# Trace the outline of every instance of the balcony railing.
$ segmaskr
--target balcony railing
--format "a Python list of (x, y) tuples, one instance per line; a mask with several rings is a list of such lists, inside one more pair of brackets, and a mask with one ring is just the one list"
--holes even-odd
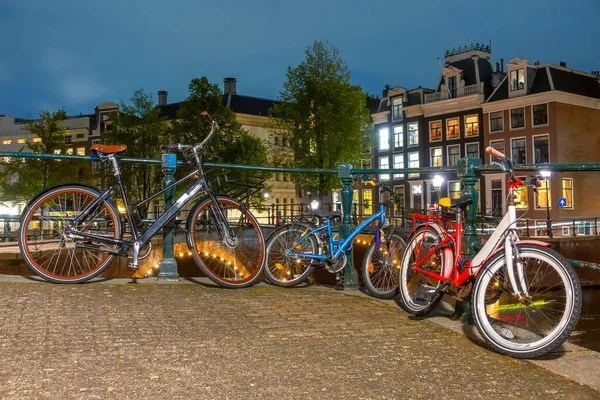
[[(484, 92), (483, 81), (481, 83), (457, 88), (457, 93), (456, 97), (462, 97), (471, 95), (476, 94), (483, 94)], [(425, 95), (425, 103), (431, 103), (450, 99), (449, 93), (446, 89), (445, 91), (428, 94)]]

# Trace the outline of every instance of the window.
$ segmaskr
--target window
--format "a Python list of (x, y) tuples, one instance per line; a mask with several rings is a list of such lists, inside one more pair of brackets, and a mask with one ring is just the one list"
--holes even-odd
[(402, 97), (397, 97), (399, 98), (394, 98), (392, 101), (392, 116), (393, 120), (398, 120), (402, 119)]
[(455, 76), (448, 78), (448, 90), (451, 98), (456, 98), (457, 90), (457, 77)]
[(408, 141), (408, 145), (410, 146), (414, 146), (419, 144), (419, 140), (418, 133), (419, 135), (418, 128), (418, 122), (408, 123), (408, 135), (409, 133)]
[[(505, 154), (504, 141), (505, 140), (497, 140), (495, 141), (490, 141), (490, 146), (504, 154)], [(490, 155), (490, 163), (494, 161), (494, 157)]]
[(405, 205), (405, 197), (404, 186), (395, 186), (394, 189), (395, 212), (396, 217), (397, 216), (402, 216), (402, 211)]
[(418, 183), (414, 184), (411, 184), (411, 207), (414, 208), (423, 208), (423, 203), (422, 205), (423, 199), (422, 195), (423, 189), (422, 184)]
[(65, 143), (67, 144), (71, 144), (72, 142), (72, 137), (71, 135), (67, 135), (66, 137), (65, 135)]
[(78, 133), (77, 135), (77, 139), (83, 139), (85, 136), (86, 135), (82, 133)]
[(524, 114), (524, 108), (518, 108), (516, 109), (511, 109), (511, 129), (521, 128), (525, 127)]
[(460, 137), (460, 133), (459, 120), (458, 118), (454, 118), (452, 119), (448, 119), (447, 122), (447, 139), (456, 139)]
[(394, 140), (394, 147), (395, 149), (402, 148), (403, 146), (403, 125), (393, 126)]
[(70, 148), (66, 149), (66, 154), (71, 155), (73, 155), (73, 148)]
[(26, 143), (26, 139), (19, 139), (18, 138), (17, 143), (22, 144)]
[(494, 112), (490, 113), (490, 132), (497, 132), (502, 131), (504, 130), (503, 123), (503, 111), (497, 111), (499, 112)]
[[(527, 209), (528, 207), (528, 195), (527, 197), (528, 192), (527, 187), (526, 185), (521, 185), (518, 189), (516, 193), (517, 194), (517, 198), (516, 199), (515, 198), (516, 208), (521, 209)], [(521, 177), (516, 177), (524, 180), (527, 178), (523, 176)]]
[(4, 140), (3, 143), (5, 145), (10, 145), (12, 141), (10, 140)]
[(55, 151), (54, 149), (54, 154), (61, 154), (61, 150), (60, 149), (56, 149)]
[(562, 181), (562, 197), (566, 199), (566, 205), (562, 208), (568, 208), (572, 209), (573, 207), (573, 179), (571, 178), (563, 178)]
[(468, 157), (472, 157), (479, 158), (479, 144), (477, 143), (468, 143), (465, 145), (466, 155)]
[(469, 116), (465, 117), (465, 136), (468, 137), (473, 136), (477, 136), (479, 135), (478, 124), (478, 117), (479, 116), (475, 115), (473, 116)]
[(510, 71), (510, 85), (512, 91), (524, 89), (524, 69), (516, 69), (518, 70), (514, 70)]
[(365, 189), (362, 194), (363, 196), (363, 214), (366, 215), (371, 215), (372, 213), (372, 190), (370, 189)]
[(438, 141), (442, 139), (441, 126), (441, 121), (433, 121), (435, 122), (430, 122), (430, 141)]
[(389, 149), (389, 129), (387, 128), (383, 128), (379, 130), (379, 149), (380, 151)]
[[(413, 152), (408, 154), (408, 168), (418, 168), (420, 167), (419, 160), (419, 153), (417, 152)], [(417, 177), (420, 175), (417, 173), (411, 173), (413, 174), (409, 174), (409, 178)]]
[[(403, 169), (404, 167), (404, 158), (402, 153), (398, 154), (393, 155), (393, 168), (396, 169)], [(399, 179), (404, 178), (404, 174), (394, 174), (393, 177), (395, 179)]]
[(537, 189), (536, 208), (551, 208), (551, 183), (549, 179), (544, 179), (539, 181), (541, 185)]
[(540, 125), (544, 125), (548, 124), (548, 113), (547, 104), (542, 104), (538, 105), (534, 105), (533, 108), (533, 125), (535, 126)]
[(41, 142), (41, 138), (33, 138), (33, 142), (36, 143), (37, 143)]
[(83, 156), (84, 154), (85, 156), (85, 148), (83, 147), (79, 147), (81, 148), (77, 148), (77, 155)]
[(533, 136), (534, 154), (534, 163), (549, 163), (549, 135), (544, 135), (542, 136)]
[(100, 144), (101, 140), (99, 139), (95, 139), (93, 140), (92, 141), (92, 145), (99, 144)]
[[(389, 169), (389, 156), (379, 157), (379, 169)], [(379, 179), (383, 181), (384, 180), (388, 180), (390, 179), (390, 175), (388, 174), (380, 174)]]
[(448, 152), (448, 165), (451, 166), (456, 165), (457, 162), (460, 158), (460, 146), (458, 145), (451, 145), (453, 146), (448, 146), (447, 150)]
[(461, 182), (459, 181), (451, 181), (449, 182), (448, 183), (448, 194), (451, 199), (453, 199), (460, 198), (461, 188)]
[(526, 159), (526, 147), (525, 138), (520, 138), (516, 139), (511, 139), (511, 145), (512, 151), (511, 156), (513, 163), (519, 164), (523, 164), (527, 162)]
[(439, 167), (443, 166), (443, 148), (441, 147), (435, 147), (437, 148), (432, 148), (430, 149), (431, 159), (431, 164), (429, 164), (433, 167)]

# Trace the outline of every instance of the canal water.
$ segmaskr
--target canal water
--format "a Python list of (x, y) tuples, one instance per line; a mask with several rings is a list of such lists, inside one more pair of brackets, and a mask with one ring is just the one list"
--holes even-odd
[(600, 285), (593, 287), (584, 287), (583, 292), (583, 302), (581, 316), (575, 330), (568, 340), (575, 344), (600, 352)]

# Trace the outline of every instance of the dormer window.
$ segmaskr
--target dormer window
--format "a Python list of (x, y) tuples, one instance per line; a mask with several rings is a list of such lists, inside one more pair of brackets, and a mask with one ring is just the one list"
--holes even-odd
[(457, 78), (456, 76), (452, 76), (448, 78), (448, 90), (451, 98), (456, 98), (457, 92)]
[(402, 119), (402, 110), (403, 100), (401, 96), (400, 97), (394, 98), (392, 101), (392, 116), (393, 120), (398, 120)]
[(518, 69), (510, 71), (510, 85), (512, 91), (524, 89), (525, 85), (524, 69)]

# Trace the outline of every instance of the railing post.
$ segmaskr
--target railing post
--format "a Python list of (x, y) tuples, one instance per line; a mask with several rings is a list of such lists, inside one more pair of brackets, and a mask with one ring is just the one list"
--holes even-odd
[[(179, 276), (177, 269), (177, 264), (174, 255), (174, 239), (175, 217), (170, 222), (163, 227), (163, 257), (160, 263), (160, 271), (158, 277), (158, 281), (169, 281), (178, 280)], [(165, 176), (162, 181), (163, 188), (174, 182), (174, 174), (177, 162), (175, 154), (171, 153), (162, 154), (162, 167)], [(174, 189), (170, 189), (164, 193), (165, 201), (165, 210), (172, 205)]]
[(475, 188), (478, 178), (475, 168), (482, 166), (482, 159), (472, 157), (466, 157), (457, 161), (457, 173), (463, 185), (461, 196), (467, 196), (473, 198), (473, 203), (469, 205), (465, 213), (465, 228), (464, 232), (465, 240), (462, 242), (467, 246), (462, 250), (466, 255), (472, 257), (478, 252), (473, 248), (481, 244), (476, 231), (475, 224), (476, 220), (479, 194)]
[[(341, 192), (342, 196), (342, 208), (343, 212), (342, 223), (340, 227), (340, 234), (341, 238), (345, 238), (350, 234), (352, 227), (352, 220), (351, 216), (352, 208), (353, 191), (351, 187), (352, 181), (351, 168), (352, 170), (352, 164), (340, 164), (338, 167), (338, 177), (341, 181), (343, 185)], [(352, 244), (350, 244), (350, 248), (345, 252), (347, 259), (347, 263), (341, 275), (341, 288), (346, 289), (353, 289), (357, 288), (358, 276), (356, 270), (354, 269), (352, 255)]]
[(529, 218), (526, 218), (526, 237), (530, 237), (530, 229)]

